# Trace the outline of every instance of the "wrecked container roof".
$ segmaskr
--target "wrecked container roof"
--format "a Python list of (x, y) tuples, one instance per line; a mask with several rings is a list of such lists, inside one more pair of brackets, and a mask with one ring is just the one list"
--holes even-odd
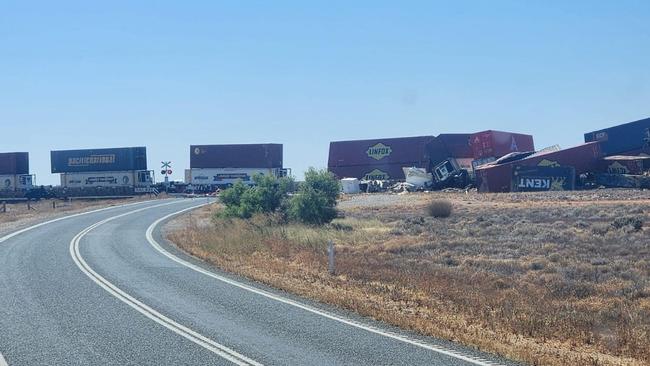
[(647, 148), (650, 143), (650, 118), (639, 120), (607, 128), (587, 133), (584, 136), (585, 142), (590, 142), (597, 141), (601, 142), (602, 150), (605, 155), (611, 155), (620, 154), (625, 152)]

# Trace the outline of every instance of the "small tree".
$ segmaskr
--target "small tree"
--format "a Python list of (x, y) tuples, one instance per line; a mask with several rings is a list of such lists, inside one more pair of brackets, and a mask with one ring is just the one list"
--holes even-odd
[(221, 200), (226, 207), (220, 215), (226, 217), (232, 217), (249, 218), (257, 213), (269, 213), (276, 212), (282, 205), (283, 201), (287, 196), (290, 191), (294, 189), (294, 180), (288, 177), (284, 177), (279, 179), (269, 175), (258, 174), (253, 176), (254, 186), (250, 187), (239, 181), (232, 187), (222, 192), (221, 196)]
[(311, 167), (305, 174), (305, 181), (300, 187), (296, 195), (291, 198), (288, 209), (289, 217), (294, 220), (313, 225), (319, 225), (331, 222), (337, 215), (335, 207), (340, 193), (340, 183), (331, 173), (325, 170), (317, 170)]

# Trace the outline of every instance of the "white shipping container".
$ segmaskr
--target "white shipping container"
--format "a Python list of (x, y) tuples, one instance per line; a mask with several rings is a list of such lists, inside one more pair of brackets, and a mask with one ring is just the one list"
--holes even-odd
[(0, 175), (0, 191), (15, 191), (16, 187), (16, 176), (14, 175)]
[(27, 190), (33, 188), (33, 175), (0, 175), (0, 191), (6, 191)]
[(262, 168), (207, 168), (203, 169), (191, 169), (191, 184), (195, 186), (208, 185), (222, 185), (233, 184), (240, 180), (246, 184), (253, 184), (253, 180), (252, 177), (257, 174), (276, 175), (280, 173), (276, 169)]
[(80, 188), (103, 187), (123, 187), (134, 186), (134, 171), (125, 171), (123, 172), (91, 172), (69, 173), (65, 173), (61, 174), (61, 186), (69, 188)]
[(95, 172), (61, 173), (61, 186), (68, 188), (82, 188), (105, 187), (146, 187), (152, 185), (151, 175), (151, 171), (122, 171), (118, 172)]

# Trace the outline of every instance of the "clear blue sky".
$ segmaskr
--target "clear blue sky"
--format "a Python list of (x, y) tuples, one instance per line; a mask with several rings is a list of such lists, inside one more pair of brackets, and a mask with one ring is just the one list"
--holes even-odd
[(650, 116), (650, 1), (478, 1), (474, 2), (398, 1), (121, 1), (100, 2), (88, 1), (0, 1), (0, 151), (28, 151), (38, 184), (58, 184), (58, 177), (49, 173), (49, 150), (58, 149), (147, 145), (150, 168), (158, 169), (160, 160), (173, 160), (176, 179), (183, 179), (183, 169), (189, 166), (189, 144), (284, 142), (285, 162), (300, 177), (307, 166), (326, 167), (329, 140), (418, 135), (498, 129), (534, 134), (537, 147), (555, 144), (566, 146), (579, 144), (586, 131)]

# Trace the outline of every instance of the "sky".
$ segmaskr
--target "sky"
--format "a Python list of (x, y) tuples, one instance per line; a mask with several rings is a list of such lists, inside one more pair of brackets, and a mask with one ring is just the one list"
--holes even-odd
[(557, 144), (567, 148), (581, 143), (586, 132), (650, 116), (650, 1), (168, 1), (0, 1), (0, 152), (27, 151), (37, 184), (59, 184), (59, 177), (50, 173), (49, 150), (131, 146), (147, 146), (149, 169), (159, 170), (161, 160), (172, 161), (174, 179), (183, 180), (183, 170), (189, 167), (189, 144), (252, 143), (269, 142), (284, 143), (284, 162), (299, 179), (308, 167), (326, 168), (329, 142), (339, 140), (475, 132), (490, 129), (533, 134), (537, 148)]

